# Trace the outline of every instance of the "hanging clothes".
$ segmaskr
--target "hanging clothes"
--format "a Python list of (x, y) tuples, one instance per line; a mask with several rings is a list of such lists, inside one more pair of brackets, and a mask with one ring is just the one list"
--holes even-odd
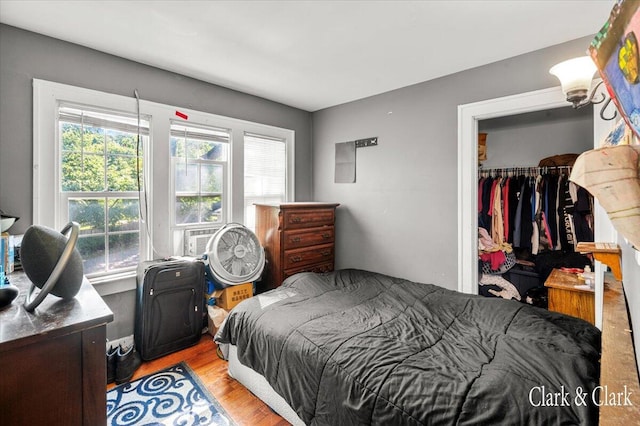
[(526, 176), (521, 176), (520, 180), (520, 189), (518, 192), (518, 201), (515, 213), (514, 222), (514, 234), (513, 245), (519, 248), (522, 240), (522, 212), (525, 196), (525, 189), (527, 182)]
[(478, 218), (479, 226), (486, 229), (493, 240), (499, 243), (506, 243), (535, 255), (541, 252), (552, 250), (574, 251), (577, 241), (593, 241), (593, 200), (588, 192), (569, 181), (565, 173), (549, 172), (546, 167), (527, 168), (505, 169), (482, 171), (478, 183)]
[(503, 241), (509, 241), (509, 230), (510, 224), (509, 217), (510, 219), (509, 210), (509, 189), (511, 177), (504, 178), (502, 189), (502, 196), (503, 218)]
[(504, 243), (504, 225), (503, 214), (502, 191), (501, 184), (503, 180), (502, 178), (497, 178), (494, 182), (494, 192), (492, 200), (492, 222), (491, 235), (493, 240), (498, 244)]
[(482, 193), (482, 208), (479, 214), (478, 218), (479, 226), (486, 229), (490, 232), (491, 224), (491, 218), (489, 212), (491, 197), (491, 189), (493, 181), (493, 177), (488, 177), (482, 181), (482, 187), (480, 190)]
[(573, 219), (574, 207), (570, 192), (570, 184), (569, 180), (565, 178), (562, 181), (559, 192), (558, 214), (559, 214), (561, 222), (559, 234), (560, 233), (561, 248), (565, 251), (573, 251), (576, 243)]

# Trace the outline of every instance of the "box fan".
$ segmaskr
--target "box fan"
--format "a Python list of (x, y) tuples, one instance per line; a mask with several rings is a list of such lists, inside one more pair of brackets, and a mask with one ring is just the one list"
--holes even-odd
[(265, 264), (265, 255), (264, 250), (255, 234), (249, 229), (239, 223), (230, 223), (221, 228), (212, 235), (207, 244), (204, 258), (207, 266), (207, 273), (211, 274), (215, 286), (223, 288), (234, 285), (256, 281), (260, 278)]

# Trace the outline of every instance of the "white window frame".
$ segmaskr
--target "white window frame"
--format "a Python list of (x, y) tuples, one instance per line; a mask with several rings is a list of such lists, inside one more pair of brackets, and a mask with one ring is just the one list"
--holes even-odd
[[(172, 192), (171, 160), (169, 142), (170, 121), (175, 119), (177, 111), (188, 117), (187, 123), (197, 123), (204, 126), (232, 129), (228, 156), (228, 179), (225, 190), (227, 195), (225, 217), (227, 222), (244, 223), (244, 150), (243, 137), (245, 133), (261, 134), (287, 140), (287, 201), (294, 201), (295, 161), (295, 134), (293, 130), (246, 121), (179, 107), (139, 100), (140, 114), (150, 117), (149, 145), (143, 148), (144, 180), (147, 189), (148, 215), (142, 228), (140, 260), (158, 258), (181, 253), (183, 245), (175, 241), (174, 232), (177, 228), (173, 223), (174, 198)], [(137, 101), (133, 94), (129, 97), (42, 80), (33, 79), (33, 223), (57, 229), (64, 225), (60, 209), (62, 200), (57, 186), (60, 176), (58, 161), (61, 147), (58, 142), (57, 109), (61, 102), (137, 114)], [(101, 281), (91, 280), (95, 284), (112, 284), (107, 288), (99, 291), (102, 295), (135, 289), (135, 271), (120, 276), (106, 275)], [(151, 233), (151, 240), (146, 230)]]

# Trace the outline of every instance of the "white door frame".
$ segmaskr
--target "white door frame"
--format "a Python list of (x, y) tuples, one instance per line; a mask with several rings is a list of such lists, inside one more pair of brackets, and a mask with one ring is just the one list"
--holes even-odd
[[(462, 293), (478, 294), (477, 203), (478, 154), (477, 149), (478, 121), (488, 119), (562, 107), (570, 107), (559, 86), (551, 88), (477, 102), (458, 106), (458, 290)], [(596, 208), (595, 214), (596, 228), (596, 241), (604, 241), (599, 237), (612, 235), (611, 225), (602, 209)], [(596, 325), (601, 324), (602, 278), (602, 265), (596, 265), (596, 275), (599, 279), (596, 285), (596, 303)], [(598, 146), (603, 133), (609, 126), (604, 124), (596, 112), (600, 108), (594, 108), (594, 147)]]

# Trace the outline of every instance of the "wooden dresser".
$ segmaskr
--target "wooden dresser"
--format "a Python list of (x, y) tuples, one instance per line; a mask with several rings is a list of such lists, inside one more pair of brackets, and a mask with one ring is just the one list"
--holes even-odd
[(332, 271), (334, 267), (335, 237), (335, 211), (338, 203), (297, 202), (295, 203), (269, 204), (256, 204), (256, 234), (265, 250), (267, 261), (263, 278), (258, 287), (258, 291), (264, 291), (280, 286), (284, 279), (296, 273), (308, 271), (317, 272), (325, 272)]
[(585, 288), (584, 281), (579, 281), (577, 276), (572, 273), (565, 272), (554, 268), (544, 284), (548, 289), (548, 306), (549, 310), (562, 313), (582, 319), (595, 325), (595, 293), (593, 288)]
[(70, 300), (64, 300), (49, 294), (33, 313), (28, 312), (22, 307), (31, 283), (22, 272), (9, 275), (12, 284), (19, 288), (20, 294), (13, 303), (0, 310), (0, 419), (0, 425), (74, 425), (97, 426), (106, 424), (106, 324), (113, 320), (113, 314), (91, 284), (85, 279), (76, 297)]

